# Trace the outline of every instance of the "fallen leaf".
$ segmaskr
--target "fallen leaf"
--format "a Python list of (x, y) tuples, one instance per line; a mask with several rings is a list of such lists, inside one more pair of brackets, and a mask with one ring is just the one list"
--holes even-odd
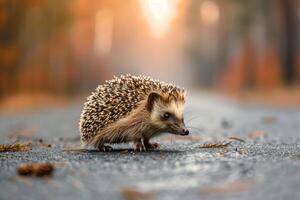
[(24, 163), (26, 164), (22, 164), (19, 166), (17, 171), (19, 175), (26, 176), (44, 176), (51, 175), (54, 169), (54, 167), (52, 164), (48, 163), (33, 163), (35, 164), (28, 163), (30, 164)]
[(51, 148), (52, 146), (52, 144), (44, 143), (43, 140), (40, 139), (38, 143), (33, 144), (34, 146), (41, 147)]
[(68, 152), (85, 152), (88, 150), (84, 149), (63, 149), (63, 151)]
[(267, 117), (263, 117), (262, 120), (263, 123), (269, 124), (273, 123), (277, 121), (277, 118), (276, 118), (272, 116), (265, 116)]
[(231, 140), (230, 142), (225, 142), (227, 143), (222, 142), (220, 143), (207, 143), (200, 146), (199, 148), (224, 148), (230, 145), (231, 144)]
[(248, 137), (252, 139), (262, 138), (266, 136), (266, 133), (263, 131), (255, 131), (253, 132), (248, 134)]
[(31, 149), (27, 147), (28, 145), (29, 147), (30, 143), (17, 143), (13, 144), (0, 144), (0, 152), (22, 152), (31, 151)]
[(153, 193), (147, 192), (141, 192), (135, 189), (127, 187), (125, 187), (121, 189), (121, 195), (122, 195), (124, 199), (129, 200), (152, 200), (153, 198)]
[(246, 143), (246, 141), (238, 137), (233, 136), (228, 138), (228, 139), (234, 140), (244, 143)]
[(204, 188), (201, 188), (200, 191), (207, 194), (215, 194), (232, 193), (243, 192), (248, 191), (254, 187), (254, 183), (249, 181), (239, 181), (231, 183), (226, 183), (222, 185), (216, 185)]

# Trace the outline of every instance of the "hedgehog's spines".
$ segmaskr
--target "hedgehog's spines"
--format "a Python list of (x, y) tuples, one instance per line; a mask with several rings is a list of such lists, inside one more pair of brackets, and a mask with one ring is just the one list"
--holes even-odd
[(84, 104), (84, 108), (80, 118), (80, 128), (82, 139), (82, 141), (86, 141), (87, 139), (92, 137), (104, 128), (129, 115), (131, 111), (138, 107), (140, 102), (146, 98), (151, 92), (156, 92), (170, 96), (175, 100), (184, 101), (185, 91), (181, 89), (173, 84), (167, 84), (167, 83), (152, 79), (148, 76), (137, 76), (126, 74), (119, 77), (114, 76), (114, 78), (105, 82), (103, 85), (99, 85), (93, 93), (87, 98), (87, 102)]

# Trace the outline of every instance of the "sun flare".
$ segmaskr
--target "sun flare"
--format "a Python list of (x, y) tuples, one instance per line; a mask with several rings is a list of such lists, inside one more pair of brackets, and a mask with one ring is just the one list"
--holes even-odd
[(206, 25), (213, 25), (217, 24), (217, 23), (220, 19), (220, 9), (217, 3), (213, 1), (209, 0), (206, 0), (202, 2), (200, 9), (200, 15), (202, 22)]
[(160, 38), (165, 35), (170, 27), (172, 20), (176, 17), (177, 13), (177, 7), (179, 0), (139, 0), (141, 7), (142, 12), (145, 18), (149, 25), (151, 31), (155, 37)]

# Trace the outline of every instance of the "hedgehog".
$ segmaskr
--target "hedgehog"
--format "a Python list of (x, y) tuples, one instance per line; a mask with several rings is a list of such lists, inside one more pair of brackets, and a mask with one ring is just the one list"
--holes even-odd
[(108, 151), (113, 149), (107, 144), (134, 142), (136, 151), (145, 151), (158, 148), (160, 144), (154, 143), (150, 143), (150, 139), (163, 133), (168, 133), (185, 136), (189, 134), (189, 130), (185, 127), (183, 113), (186, 96), (185, 90), (174, 85), (159, 81), (143, 75), (135, 76), (129, 74), (115, 77), (111, 80), (106, 81), (103, 85), (99, 85), (96, 89), (87, 99), (80, 117), (79, 127), (80, 131), (81, 141), (84, 146), (91, 146), (103, 151)]

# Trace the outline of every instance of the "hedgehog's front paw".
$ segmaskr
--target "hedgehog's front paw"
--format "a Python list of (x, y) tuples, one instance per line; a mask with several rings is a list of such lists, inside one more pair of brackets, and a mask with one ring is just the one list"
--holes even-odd
[(146, 151), (146, 148), (142, 142), (138, 142), (134, 144), (136, 145), (135, 150), (135, 151), (144, 152)]
[(151, 150), (156, 149), (157, 149), (161, 146), (157, 143), (148, 143), (144, 146), (146, 146), (146, 149), (153, 149)]
[(107, 145), (103, 145), (103, 146), (98, 148), (99, 151), (108, 152), (108, 151), (112, 151), (114, 149), (112, 147)]

